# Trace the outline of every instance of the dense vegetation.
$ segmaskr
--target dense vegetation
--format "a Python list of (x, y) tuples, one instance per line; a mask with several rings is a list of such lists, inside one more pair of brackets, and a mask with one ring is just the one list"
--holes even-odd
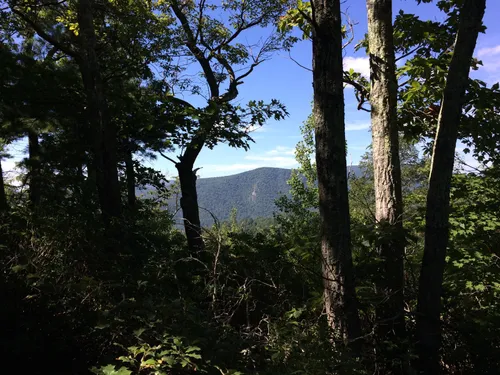
[[(0, 351), (6, 369), (27, 374), (264, 374), (496, 374), (500, 365), (500, 191), (499, 148), (500, 88), (468, 77), (481, 64), (473, 55), (478, 33), (483, 31), (484, 0), (438, 0), (435, 5), (445, 21), (427, 21), (402, 11), (392, 20), (390, 0), (367, 0), (369, 35), (357, 45), (370, 54), (371, 75), (369, 81), (356, 71), (342, 71), (342, 47), (353, 36), (342, 22), (340, 0), (246, 2), (85, 0), (8, 0), (0, 2), (0, 162), (8, 157), (9, 146), (18, 140), (27, 144), (27, 155), (18, 167), (17, 184), (2, 175), (0, 187)], [(197, 188), (195, 163), (202, 148), (224, 143), (246, 149), (252, 141), (249, 129), (272, 118), (282, 120), (288, 113), (280, 100), (238, 102), (238, 87), (276, 51), (292, 49), (298, 29), (313, 44), (313, 114), (303, 123), (303, 139), (295, 148), (299, 168), (289, 177), (290, 194), (279, 197), (274, 219), (238, 222), (238, 212), (215, 213), (226, 219), (206, 229), (201, 226), (199, 200), (207, 199)], [(343, 89), (346, 84), (353, 86), (361, 109), (371, 111), (373, 145), (362, 161), (363, 174), (347, 174)], [(461, 139), (484, 167), (468, 172), (456, 170), (455, 145)], [(173, 185), (142, 161), (161, 156), (176, 164), (179, 181)], [(253, 28), (266, 28), (272, 35), (247, 46), (240, 37)], [(164, 209), (177, 193), (184, 223), (184, 234), (175, 225), (174, 211)], [(137, 196), (136, 191), (155, 188), (155, 196)], [(225, 189), (234, 189), (228, 178), (221, 180)], [(217, 186), (210, 199), (221, 200)], [(253, 192), (241, 190), (240, 202)], [(181, 99), (186, 91), (193, 102)], [(397, 70), (395, 61), (405, 57)], [(281, 189), (279, 178), (272, 181)]]

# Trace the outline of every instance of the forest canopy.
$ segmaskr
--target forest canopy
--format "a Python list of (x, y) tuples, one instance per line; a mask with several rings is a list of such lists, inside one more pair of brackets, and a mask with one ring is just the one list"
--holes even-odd
[[(350, 1), (240, 0), (0, 0), (0, 296), (2, 304), (0, 354), (20, 372), (36, 374), (158, 375), (177, 374), (496, 374), (500, 365), (500, 157), (500, 84), (476, 78), (483, 64), (477, 51), (478, 38), (489, 33), (484, 20), (499, 7), (491, 0), (410, 0), (401, 4), (390, 0), (366, 0), (366, 18), (354, 23), (349, 14)], [(265, 170), (266, 202), (274, 217), (238, 220), (238, 211), (212, 213), (200, 204), (198, 176), (207, 154), (225, 146), (244, 153), (270, 134), (256, 131), (272, 121), (299, 128), (289, 120), (295, 109), (288, 92), (271, 98), (266, 91), (273, 80), (271, 74), (257, 91), (243, 91), (257, 80), (258, 71), (277, 62), (283, 55), (307, 73), (313, 91), (302, 99), (313, 107), (301, 127), (301, 138), (292, 152), (296, 168), (274, 174)], [(345, 103), (352, 97), (358, 112), (369, 114), (371, 141), (353, 174), (348, 162), (348, 113)], [(224, 178), (209, 192), (214, 205), (225, 200), (229, 190), (237, 191), (240, 202), (258, 192), (239, 192), (241, 185)], [(348, 48), (366, 59), (369, 73), (346, 66)], [(287, 175), (287, 190), (273, 203), (269, 197)], [(173, 166), (177, 176), (166, 176), (158, 166), (160, 160)], [(297, 45), (307, 46), (308, 55), (296, 57)], [(418, 12), (425, 7), (439, 16), (426, 18)], [(13, 158), (12, 149), (24, 146), (22, 158)], [(15, 164), (14, 174), (1, 170), (6, 164)]]

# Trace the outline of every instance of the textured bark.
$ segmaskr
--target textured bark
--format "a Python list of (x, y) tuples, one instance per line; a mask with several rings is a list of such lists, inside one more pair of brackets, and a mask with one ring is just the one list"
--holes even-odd
[[(368, 35), (370, 59), (370, 78), (371, 86), (370, 95), (375, 197), (375, 218), (382, 231), (382, 238), (376, 250), (381, 258), (380, 277), (377, 288), (382, 301), (376, 308), (377, 322), (376, 332), (379, 343), (377, 357), (377, 369), (380, 374), (399, 374), (404, 372), (405, 352), (402, 346), (405, 336), (404, 303), (403, 295), (404, 279), (404, 235), (402, 221), (403, 212), (397, 114), (397, 84), (392, 19), (392, 0), (367, 0), (368, 22)], [(390, 341), (395, 345), (385, 345), (383, 341)]]
[(78, 4), (78, 20), (80, 29), (81, 53), (79, 60), (79, 64), (86, 93), (89, 119), (91, 126), (94, 131), (94, 146), (97, 188), (101, 210), (106, 222), (115, 217), (119, 217), (121, 213), (121, 201), (117, 168), (117, 132), (115, 124), (108, 117), (108, 107), (105, 97), (96, 50), (96, 38), (93, 21), (92, 0), (80, 0)]
[(131, 210), (135, 210), (136, 204), (136, 186), (135, 171), (134, 167), (132, 151), (128, 148), (125, 153), (125, 165), (126, 169), (127, 187), (127, 199), (128, 205)]
[(454, 158), (459, 125), (461, 117), (464, 98), (468, 83), (468, 77), (472, 58), (485, 9), (486, 0), (465, 0), (460, 11), (458, 31), (441, 104), (432, 158), (429, 188), (427, 197), (425, 238), (424, 253), (419, 284), (419, 289), (417, 309), (417, 340), (419, 360), (419, 371), (423, 374), (437, 374), (441, 372), (439, 354), (441, 342), (441, 331), (440, 322), (442, 286), (446, 253), (449, 237), (450, 189), (454, 163)]
[(40, 147), (38, 133), (31, 129), (28, 133), (28, 141), (29, 157), (28, 161), (29, 177), (29, 195), (31, 207), (35, 209), (39, 206), (41, 198), (41, 183), (40, 179), (41, 175), (40, 166), (41, 168), (40, 153)]
[(343, 84), (342, 49), (340, 0), (316, 0), (312, 2), (313, 39), (313, 77), (316, 156), (319, 196), (319, 207), (321, 223), (321, 248), (323, 260), (324, 299), (330, 328), (351, 342), (354, 350), (359, 342), (360, 326), (354, 280), (351, 247), (347, 178), (345, 124)]
[(0, 160), (0, 214), (8, 211), (9, 209), (8, 201), (7, 200), (4, 182), (3, 175), (3, 171), (1, 163), (1, 157)]
[(183, 213), (184, 226), (189, 249), (194, 254), (204, 249), (204, 242), (202, 236), (202, 232), (200, 219), (196, 185), (196, 173), (193, 169), (193, 164), (187, 159), (183, 159), (175, 165), (179, 174), (179, 178), (181, 193), (180, 205), (182, 209)]

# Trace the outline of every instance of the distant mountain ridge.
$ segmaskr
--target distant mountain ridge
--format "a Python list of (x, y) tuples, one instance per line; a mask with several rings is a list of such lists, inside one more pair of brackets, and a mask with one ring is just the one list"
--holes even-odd
[[(232, 209), (236, 207), (238, 219), (273, 217), (273, 213), (278, 212), (274, 201), (284, 194), (289, 195), (290, 187), (287, 182), (290, 178), (292, 170), (280, 168), (264, 167), (234, 175), (219, 177), (203, 178), (197, 179), (197, 190), (200, 209), (200, 218), (203, 226), (211, 226), (214, 222), (212, 215), (222, 222), (229, 219)], [(349, 171), (355, 175), (360, 175), (361, 169), (357, 166), (350, 166)], [(179, 205), (173, 197), (169, 203), (169, 209), (173, 211)], [(176, 217), (180, 221), (182, 212), (177, 212)]]

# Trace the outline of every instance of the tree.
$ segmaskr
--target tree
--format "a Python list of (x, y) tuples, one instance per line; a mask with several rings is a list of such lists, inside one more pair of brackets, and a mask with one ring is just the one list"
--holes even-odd
[(17, 30), (29, 30), (36, 33), (38, 40), (51, 51), (47, 56), (51, 59), (71, 65), (76, 65), (80, 73), (86, 104), (86, 117), (78, 119), (86, 124), (78, 131), (84, 134), (85, 145), (91, 145), (91, 151), (86, 163), (87, 179), (97, 187), (97, 194), (103, 219), (107, 222), (121, 215), (121, 196), (118, 178), (118, 130), (115, 114), (109, 111), (109, 88), (118, 81), (134, 78), (147, 79), (150, 72), (149, 63), (155, 61), (164, 51), (161, 46), (168, 44), (168, 33), (159, 33), (159, 29), (169, 23), (152, 16), (150, 5), (145, 2), (105, 2), (86, 0), (51, 3), (39, 0), (31, 4), (14, 0), (8, 2), (11, 22)]
[(96, 171), (99, 200), (103, 215), (106, 222), (121, 215), (121, 198), (118, 180), (117, 161), (117, 131), (115, 122), (110, 121), (108, 103), (105, 95), (101, 70), (96, 50), (97, 41), (94, 26), (94, 12), (91, 0), (79, 0), (77, 7), (77, 16), (79, 28), (80, 50), (77, 58), (80, 68), (85, 89), (88, 108), (87, 112), (89, 121), (95, 133), (95, 142), (94, 146), (96, 155), (94, 167)]
[(381, 277), (377, 286), (381, 299), (377, 309), (377, 340), (393, 342), (393, 344), (379, 346), (380, 350), (377, 356), (379, 372), (384, 374), (395, 373), (402, 373), (404, 360), (401, 355), (405, 352), (401, 345), (405, 332), (404, 305), (403, 293), (404, 283), (404, 255), (403, 208), (401, 180), (401, 170), (399, 156), (399, 143), (397, 109), (398, 83), (397, 85), (392, 19), (392, 0), (367, 0), (368, 20), (368, 45), (370, 60), (370, 79), (371, 85), (369, 99), (371, 110), (372, 150), (375, 193), (375, 220), (382, 236), (377, 243), (377, 251), (381, 259)]
[(4, 156), (3, 153), (3, 145), (4, 144), (0, 143), (0, 215), (3, 213), (7, 212), (9, 209), (9, 204), (8, 204), (3, 173), (3, 169), (1, 163)]
[(440, 346), (440, 323), (442, 286), (449, 231), (450, 189), (455, 157), (455, 149), (465, 96), (468, 84), (468, 76), (478, 35), (482, 27), (482, 20), (485, 10), (486, 0), (465, 0), (460, 8), (459, 24), (440, 108), (431, 164), (431, 171), (427, 196), (425, 238), (424, 253), (419, 284), (419, 290), (417, 312), (417, 334), (419, 361), (419, 371), (426, 374), (438, 374), (440, 370), (439, 352)]
[[(79, 67), (86, 93), (88, 121), (94, 133), (94, 147), (95, 157), (94, 164), (99, 200), (104, 220), (108, 223), (111, 218), (120, 216), (121, 210), (121, 202), (118, 181), (116, 151), (116, 129), (108, 117), (107, 102), (104, 93), (101, 71), (96, 51), (96, 35), (94, 27), (94, 11), (92, 2), (88, 0), (81, 0), (76, 3), (64, 4), (58, 4), (55, 8), (58, 20), (64, 20), (67, 14), (76, 14), (77, 19), (70, 22), (66, 34), (62, 36), (51, 34), (50, 25), (48, 29), (42, 22), (33, 20), (37, 14), (43, 14), (45, 4), (41, 2), (34, 7), (28, 7), (15, 1), (10, 2), (10, 9), (41, 38), (58, 50), (75, 60)], [(67, 39), (75, 41), (71, 43)]]
[(330, 328), (353, 344), (358, 343), (361, 333), (355, 290), (350, 238), (350, 223), (347, 178), (345, 124), (343, 82), (342, 47), (342, 30), (340, 1), (315, 0), (311, 2), (312, 13), (311, 18), (313, 58), (314, 120), (315, 132), (316, 162), (318, 183), (322, 257), (325, 305)]
[[(247, 148), (251, 139), (248, 133), (249, 126), (262, 125), (267, 118), (282, 119), (287, 113), (280, 103), (274, 100), (269, 104), (252, 101), (244, 108), (230, 104), (238, 95), (238, 88), (257, 66), (268, 59), (271, 53), (281, 48), (286, 39), (275, 33), (256, 46), (246, 45), (240, 42), (243, 33), (252, 28), (264, 27), (273, 22), (285, 11), (286, 2), (272, 0), (255, 3), (231, 1), (218, 5), (211, 5), (204, 1), (183, 2), (172, 0), (159, 7), (160, 11), (173, 14), (179, 23), (176, 30), (179, 51), (173, 53), (189, 56), (188, 66), (193, 59), (199, 66), (208, 89), (205, 95), (206, 106), (200, 109), (190, 103), (172, 96), (175, 86), (190, 87), (192, 94), (202, 94), (200, 87), (195, 82), (176, 82), (174, 78), (167, 90), (168, 96), (165, 101), (175, 102), (186, 115), (182, 121), (185, 125), (174, 142), (182, 149), (177, 161), (170, 158), (178, 170), (181, 193), (180, 203), (183, 213), (184, 226), (189, 248), (194, 252), (204, 249), (196, 188), (196, 174), (195, 163), (203, 147), (213, 148), (218, 142), (227, 142), (232, 146)], [(221, 11), (228, 22), (224, 23), (217, 18), (217, 11)]]

